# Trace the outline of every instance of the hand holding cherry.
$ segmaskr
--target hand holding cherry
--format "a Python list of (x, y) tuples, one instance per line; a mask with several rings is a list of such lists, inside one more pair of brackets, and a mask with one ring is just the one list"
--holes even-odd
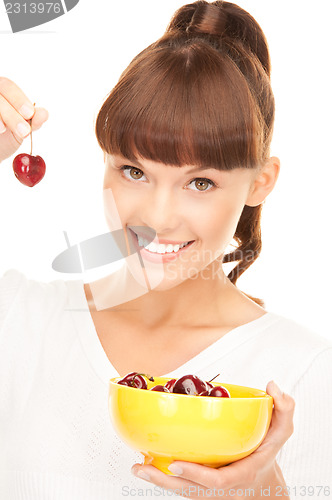
[[(35, 106), (32, 102), (17, 84), (13, 81), (6, 77), (0, 76), (0, 163), (14, 155), (14, 154), (22, 144), (24, 139), (33, 131), (40, 129), (48, 118), (48, 111), (44, 108)], [(29, 183), (24, 184), (31, 186), (36, 184), (42, 177), (42, 170), (37, 169), (40, 177), (34, 178), (30, 175)], [(22, 170), (18, 169), (16, 173), (19, 178), (22, 173)], [(16, 159), (14, 170), (18, 167), (19, 163)], [(32, 169), (29, 173), (32, 174)]]
[[(32, 187), (41, 181), (45, 174), (46, 168), (46, 164), (41, 156), (32, 156), (32, 129), (30, 133), (31, 139), (31, 149), (30, 154), (23, 153), (16, 156), (13, 161), (13, 168), (16, 178), (23, 184)], [(32, 117), (30, 120), (30, 128), (32, 123)]]

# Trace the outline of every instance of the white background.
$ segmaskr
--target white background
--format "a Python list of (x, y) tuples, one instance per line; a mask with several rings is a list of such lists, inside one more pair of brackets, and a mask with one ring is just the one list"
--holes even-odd
[[(51, 264), (56, 255), (66, 248), (63, 231), (67, 231), (71, 245), (107, 231), (102, 205), (103, 157), (94, 135), (94, 121), (104, 98), (116, 83), (122, 71), (137, 53), (162, 35), (173, 12), (186, 2), (177, 0), (124, 0), (120, 2), (80, 0), (79, 4), (67, 14), (45, 25), (20, 33), (12, 34), (3, 3), (0, 3), (0, 74), (14, 80), (33, 102), (48, 109), (50, 117), (45, 126), (34, 134), (34, 154), (43, 156), (47, 164), (47, 172), (43, 181), (32, 189), (22, 185), (14, 177), (11, 158), (0, 165), (0, 198), (1, 228), (0, 277), (7, 269), (16, 268), (32, 279), (47, 281), (58, 279), (89, 279), (81, 275), (64, 275), (53, 271)], [(272, 62), (272, 83), (276, 100), (276, 122), (271, 154), (281, 158), (281, 172), (276, 186), (264, 205), (262, 228), (263, 249), (260, 257), (236, 282), (241, 290), (265, 300), (267, 310), (289, 317), (331, 339), (331, 261), (330, 254), (331, 180), (331, 79), (330, 75), (332, 6), (330, 1), (239, 0), (237, 4), (250, 12), (261, 25), (268, 39)], [(30, 139), (26, 138), (18, 153), (30, 151)]]

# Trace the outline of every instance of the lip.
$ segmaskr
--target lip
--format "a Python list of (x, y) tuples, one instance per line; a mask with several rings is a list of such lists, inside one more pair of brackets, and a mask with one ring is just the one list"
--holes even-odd
[[(190, 243), (181, 249), (177, 252), (174, 252), (162, 254), (157, 253), (148, 251), (145, 247), (140, 247), (138, 243), (138, 239), (136, 233), (130, 229), (133, 235), (134, 246), (144, 259), (150, 262), (158, 263), (162, 263), (170, 261), (177, 259), (179, 255), (183, 253), (187, 250), (192, 247), (195, 242), (195, 239)], [(172, 244), (171, 240), (158, 240), (162, 245), (165, 242)], [(179, 244), (177, 241), (172, 243), (175, 244)]]

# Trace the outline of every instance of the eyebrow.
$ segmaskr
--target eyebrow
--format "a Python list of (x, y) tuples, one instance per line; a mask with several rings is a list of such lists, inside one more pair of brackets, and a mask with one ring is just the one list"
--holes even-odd
[[(207, 167), (203, 166), (199, 167), (196, 167), (192, 169), (187, 171), (186, 174), (190, 174), (196, 172), (207, 170), (215, 170), (219, 171), (221, 170), (216, 167), (210, 166), (211, 167), (206, 166)], [(146, 168), (137, 160), (133, 161), (128, 159), (129, 162), (130, 161), (134, 164), (141, 168), (143, 170)], [(123, 157), (120, 158), (124, 161), (126, 161), (127, 159)], [(180, 168), (182, 167), (175, 166), (175, 167)]]

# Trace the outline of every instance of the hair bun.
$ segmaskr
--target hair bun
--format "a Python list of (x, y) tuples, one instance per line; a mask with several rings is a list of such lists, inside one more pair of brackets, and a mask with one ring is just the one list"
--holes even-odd
[(199, 0), (193, 3), (185, 5), (177, 10), (174, 14), (165, 32), (181, 31), (194, 36), (201, 35), (210, 35), (218, 37), (227, 43), (233, 46), (240, 42), (245, 47), (255, 54), (260, 61), (266, 73), (270, 75), (270, 65), (269, 52), (265, 36), (261, 28), (255, 19), (246, 11), (234, 3), (228, 2), (221, 0), (210, 2), (203, 0)]
[(227, 14), (225, 10), (215, 5), (207, 3), (202, 3), (200, 2), (194, 12), (189, 24), (186, 28), (186, 33), (202, 33), (214, 35), (222, 35), (225, 29), (226, 25)]

